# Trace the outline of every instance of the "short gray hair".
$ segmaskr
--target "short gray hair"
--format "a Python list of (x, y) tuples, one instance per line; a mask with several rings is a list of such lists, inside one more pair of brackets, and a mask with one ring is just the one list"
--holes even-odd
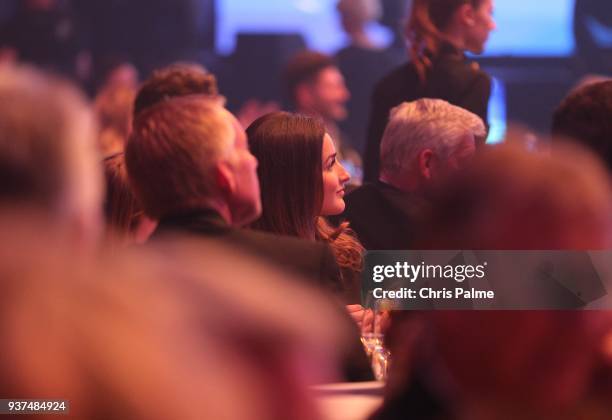
[(390, 172), (399, 172), (410, 166), (420, 151), (426, 148), (432, 149), (438, 154), (445, 157), (451, 156), (465, 135), (471, 134), (475, 137), (485, 137), (487, 128), (481, 118), (471, 112), (440, 99), (421, 99), (411, 102), (404, 102), (390, 111), (390, 119), (384, 132), (381, 144), (381, 171)]

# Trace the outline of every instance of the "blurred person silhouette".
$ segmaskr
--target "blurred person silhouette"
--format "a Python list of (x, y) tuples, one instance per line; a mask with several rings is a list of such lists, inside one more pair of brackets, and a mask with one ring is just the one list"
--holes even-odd
[(219, 94), (217, 82), (215, 75), (209, 72), (203, 67), (197, 64), (184, 62), (177, 62), (169, 65), (153, 72), (151, 76), (140, 86), (137, 96), (134, 102), (133, 112), (134, 118), (145, 109), (170, 98), (194, 94), (206, 95), (217, 100), (222, 107), (225, 103), (225, 98)]
[(588, 84), (573, 91), (566, 97), (555, 111), (553, 116), (552, 131), (553, 136), (571, 139), (587, 147), (600, 157), (606, 164), (609, 170), (612, 170), (612, 80)]
[(343, 75), (332, 57), (315, 51), (304, 50), (296, 54), (287, 62), (284, 72), (284, 80), (286, 84), (286, 90), (293, 108), (296, 112), (322, 119), (326, 130), (334, 141), (335, 147), (339, 154), (339, 159), (347, 168), (353, 179), (353, 183), (360, 184), (361, 180), (361, 158), (352, 145), (350, 139), (345, 138), (337, 123), (346, 119), (348, 115), (346, 105), (351, 96), (346, 86)]
[(102, 156), (106, 157), (123, 152), (131, 127), (132, 113), (134, 101), (136, 94), (136, 86), (132, 84), (129, 80), (123, 81), (116, 80), (103, 86), (95, 97), (93, 106), (100, 126), (99, 145)]
[[(600, 160), (589, 152), (580, 147), (559, 144), (549, 156), (543, 152), (528, 152), (517, 146), (498, 147), (484, 151), (463, 171), (445, 182), (433, 199), (435, 206), (431, 215), (432, 219), (427, 228), (434, 240), (425, 239), (425, 243), (439, 250), (438, 245), (446, 249), (563, 250), (583, 250), (606, 249), (610, 243), (611, 202), (609, 176)], [(487, 177), (477, 177), (487, 172)]]
[(346, 196), (346, 208), (338, 219), (349, 221), (366, 250), (379, 250), (412, 249), (420, 227), (420, 222), (429, 210), (429, 196), (436, 187), (447, 175), (465, 166), (473, 156), (478, 139), (486, 135), (485, 125), (479, 117), (464, 109), (439, 99), (420, 99), (416, 101), (403, 103), (392, 110), (390, 120), (385, 130), (381, 145), (381, 166), (380, 177), (376, 183), (366, 183)]
[(249, 148), (258, 161), (257, 173), (261, 189), (262, 215), (250, 225), (254, 229), (326, 243), (331, 246), (342, 274), (343, 286), (347, 296), (347, 303), (355, 304), (360, 302), (361, 290), (360, 274), (362, 267), (362, 255), (363, 249), (346, 222), (336, 229), (328, 223), (325, 217), (338, 214), (344, 210), (345, 204), (343, 199), (350, 176), (338, 160), (333, 141), (321, 121), (311, 117), (283, 112), (277, 112), (260, 117), (247, 128)]
[(350, 40), (348, 45), (336, 52), (335, 59), (341, 72), (344, 76), (347, 88), (351, 95), (346, 104), (348, 114), (345, 120), (339, 122), (339, 126), (346, 135), (346, 139), (350, 144), (361, 156), (364, 152), (370, 99), (375, 83), (403, 61), (404, 54), (401, 55), (401, 60), (392, 52), (375, 43), (367, 31), (369, 25), (377, 21), (383, 15), (380, 0), (340, 0), (337, 5), (342, 27)]
[(487, 111), (491, 88), (491, 78), (474, 63), (469, 62), (465, 55), (466, 51), (477, 54), (483, 53), (489, 33), (495, 28), (492, 0), (413, 0), (411, 13), (406, 30), (406, 35), (409, 45), (410, 61), (385, 76), (376, 86), (372, 97), (366, 149), (364, 157), (364, 181), (375, 182), (379, 176), (380, 160), (380, 145), (390, 110), (404, 101), (411, 101), (421, 98), (439, 98), (466, 109), (476, 114), (487, 123)]
[(98, 241), (102, 226), (102, 205), (103, 182), (96, 145), (96, 126), (90, 106), (80, 92), (66, 82), (46, 75), (27, 67), (0, 68), (0, 171), (3, 180), (0, 189), (0, 206), (5, 209), (36, 213), (57, 227), (58, 233), (68, 236), (82, 249), (88, 249)]
[(74, 12), (72, 2), (63, 0), (20, 0), (12, 17), (6, 21), (0, 29), (0, 50), (12, 51), (17, 60), (38, 66), (84, 83), (88, 82), (91, 76), (92, 68), (92, 59), (88, 31)]
[(380, 18), (380, 24), (386, 27), (391, 31), (392, 37), (391, 45), (389, 47), (389, 51), (396, 56), (402, 61), (405, 60), (406, 52), (406, 45), (404, 33), (404, 30), (408, 14), (412, 4), (412, 0), (380, 0), (382, 8), (382, 14)]
[[(334, 306), (323, 296), (295, 282), (286, 282), (288, 274), (275, 271), (259, 261), (230, 249), (200, 242), (166, 242), (149, 249), (132, 249), (112, 258), (102, 252), (96, 259), (75, 259), (73, 251), (43, 227), (34, 224), (20, 225), (4, 217), (0, 222), (2, 230), (15, 240), (0, 244), (0, 336), (4, 344), (0, 360), (0, 395), (24, 398), (60, 398), (68, 401), (71, 417), (82, 419), (114, 419), (221, 418), (230, 420), (317, 419), (319, 415), (307, 386), (334, 380), (338, 350), (345, 346), (346, 336)], [(295, 302), (317, 308), (308, 318)], [(53, 418), (53, 413), (44, 413), (36, 418)], [(32, 264), (32, 255), (36, 255), (36, 264)], [(249, 288), (242, 281), (249, 278)]]
[[(612, 369), (605, 345), (612, 331), (612, 319), (607, 311), (435, 311), (418, 313), (396, 313), (389, 333), (391, 350), (398, 369), (393, 371), (384, 407), (372, 418), (381, 419), (404, 418), (404, 413), (412, 413), (416, 418), (483, 419), (495, 418), (562, 419), (584, 418), (603, 419), (609, 416)], [(555, 148), (552, 155), (530, 152), (516, 146), (506, 145), (485, 150), (477, 155), (473, 163), (444, 182), (433, 200), (432, 213), (425, 224), (427, 236), (417, 243), (421, 249), (524, 250), (587, 250), (608, 249), (611, 243), (612, 199), (609, 178), (600, 162), (589, 153), (575, 147)]]
[(111, 246), (120, 247), (133, 243), (140, 244), (145, 243), (156, 227), (157, 222), (149, 218), (136, 198), (129, 183), (125, 162), (124, 152), (106, 157), (103, 162), (106, 185), (106, 196), (104, 202), (104, 211), (106, 222), (106, 236)]

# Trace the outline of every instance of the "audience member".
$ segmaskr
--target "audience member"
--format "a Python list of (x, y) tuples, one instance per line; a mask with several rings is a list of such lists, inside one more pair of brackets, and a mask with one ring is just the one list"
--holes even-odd
[(612, 80), (589, 84), (579, 88), (570, 94), (560, 105), (555, 112), (553, 118), (552, 131), (554, 136), (572, 139), (589, 148), (605, 162), (609, 170), (612, 170)]
[(439, 98), (466, 109), (476, 114), (487, 123), (487, 112), (491, 86), (490, 77), (475, 64), (468, 61), (463, 52), (467, 51), (478, 54), (482, 53), (489, 34), (496, 27), (492, 17), (493, 9), (493, 0), (414, 0), (409, 21), (406, 29), (411, 61), (393, 71), (379, 82), (373, 93), (364, 168), (364, 180), (371, 182), (378, 180), (380, 161), (380, 145), (383, 133), (388, 120), (390, 110), (404, 101), (411, 101), (421, 98)]
[(102, 178), (96, 146), (96, 127), (92, 113), (84, 97), (75, 88), (63, 81), (47, 76), (27, 67), (0, 68), (0, 172), (3, 180), (0, 189), (0, 205), (6, 209), (18, 209), (22, 212), (32, 211), (45, 217), (63, 233), (87, 248), (96, 242), (102, 226), (101, 202), (102, 198)]
[(106, 221), (106, 236), (112, 246), (120, 246), (132, 243), (142, 244), (149, 238), (156, 226), (156, 222), (145, 215), (142, 207), (138, 202), (130, 187), (123, 152), (105, 158), (103, 162), (106, 182), (106, 196), (104, 204), (104, 209)]
[(311, 117), (281, 112), (277, 112), (261, 117), (247, 128), (249, 147), (259, 163), (257, 172), (261, 189), (263, 213), (252, 225), (254, 229), (328, 243), (332, 249), (342, 273), (344, 287), (350, 303), (360, 303), (360, 273), (362, 266), (362, 247), (352, 234), (347, 222), (335, 229), (323, 217), (341, 213), (345, 206), (343, 198), (349, 175), (338, 161), (333, 142), (322, 123)]
[(332, 57), (324, 54), (312, 51), (302, 51), (292, 57), (286, 65), (284, 77), (293, 108), (300, 113), (321, 118), (325, 125), (326, 130), (331, 136), (339, 153), (340, 160), (349, 165), (349, 172), (358, 177), (354, 182), (360, 183), (361, 173), (361, 158), (352, 146), (349, 139), (345, 139), (338, 126), (338, 122), (347, 118), (348, 113), (346, 104), (350, 97), (341, 72)]
[(367, 183), (350, 193), (346, 198), (347, 207), (340, 219), (348, 220), (366, 249), (373, 250), (378, 249), (387, 250), (412, 248), (421, 219), (428, 210), (428, 200), (432, 190), (447, 174), (460, 168), (473, 156), (478, 139), (485, 135), (486, 129), (481, 119), (470, 112), (439, 99), (421, 99), (416, 101), (402, 104), (392, 110), (390, 120), (384, 133), (381, 146), (381, 168), (380, 179), (374, 184)]

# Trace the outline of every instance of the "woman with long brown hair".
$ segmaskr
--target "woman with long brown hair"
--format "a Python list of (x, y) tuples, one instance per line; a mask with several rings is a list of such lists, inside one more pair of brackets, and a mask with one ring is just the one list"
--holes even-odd
[(251, 225), (255, 229), (329, 243), (332, 249), (342, 273), (345, 289), (351, 304), (359, 301), (359, 282), (358, 275), (361, 270), (363, 248), (346, 223), (334, 228), (323, 217), (339, 214), (344, 210), (345, 185), (350, 178), (347, 172), (337, 160), (334, 145), (322, 122), (311, 117), (283, 112), (274, 112), (259, 118), (246, 129), (251, 152), (259, 161), (258, 171), (262, 202), (262, 216)]
[(406, 36), (409, 46), (410, 61), (390, 73), (378, 83), (373, 94), (364, 166), (364, 181), (377, 182), (379, 169), (380, 143), (391, 109), (403, 102), (424, 98), (442, 99), (473, 112), (487, 122), (487, 110), (491, 87), (490, 77), (475, 63), (468, 61), (464, 54), (466, 51), (476, 54), (483, 53), (489, 33), (496, 27), (493, 18), (493, 0), (414, 0), (406, 31)]

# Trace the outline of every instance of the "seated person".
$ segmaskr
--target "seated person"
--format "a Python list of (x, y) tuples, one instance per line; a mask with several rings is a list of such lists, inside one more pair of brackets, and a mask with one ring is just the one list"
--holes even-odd
[(474, 155), (476, 139), (486, 135), (486, 129), (482, 119), (470, 112), (439, 99), (421, 99), (410, 103), (406, 102), (393, 109), (381, 143), (381, 174), (378, 183), (363, 185), (346, 196), (346, 209), (339, 219), (348, 221), (367, 250), (411, 249), (420, 217), (427, 212), (429, 195), (433, 188), (448, 172), (461, 168)]
[(342, 274), (344, 286), (350, 303), (360, 303), (360, 277), (363, 248), (353, 235), (346, 222), (335, 230), (323, 217), (338, 214), (344, 210), (345, 187), (350, 177), (338, 160), (333, 141), (320, 121), (311, 117), (281, 112), (267, 114), (253, 122), (247, 129), (250, 150), (259, 162), (257, 173), (261, 189), (263, 213), (251, 226), (255, 229), (328, 243), (333, 250)]

